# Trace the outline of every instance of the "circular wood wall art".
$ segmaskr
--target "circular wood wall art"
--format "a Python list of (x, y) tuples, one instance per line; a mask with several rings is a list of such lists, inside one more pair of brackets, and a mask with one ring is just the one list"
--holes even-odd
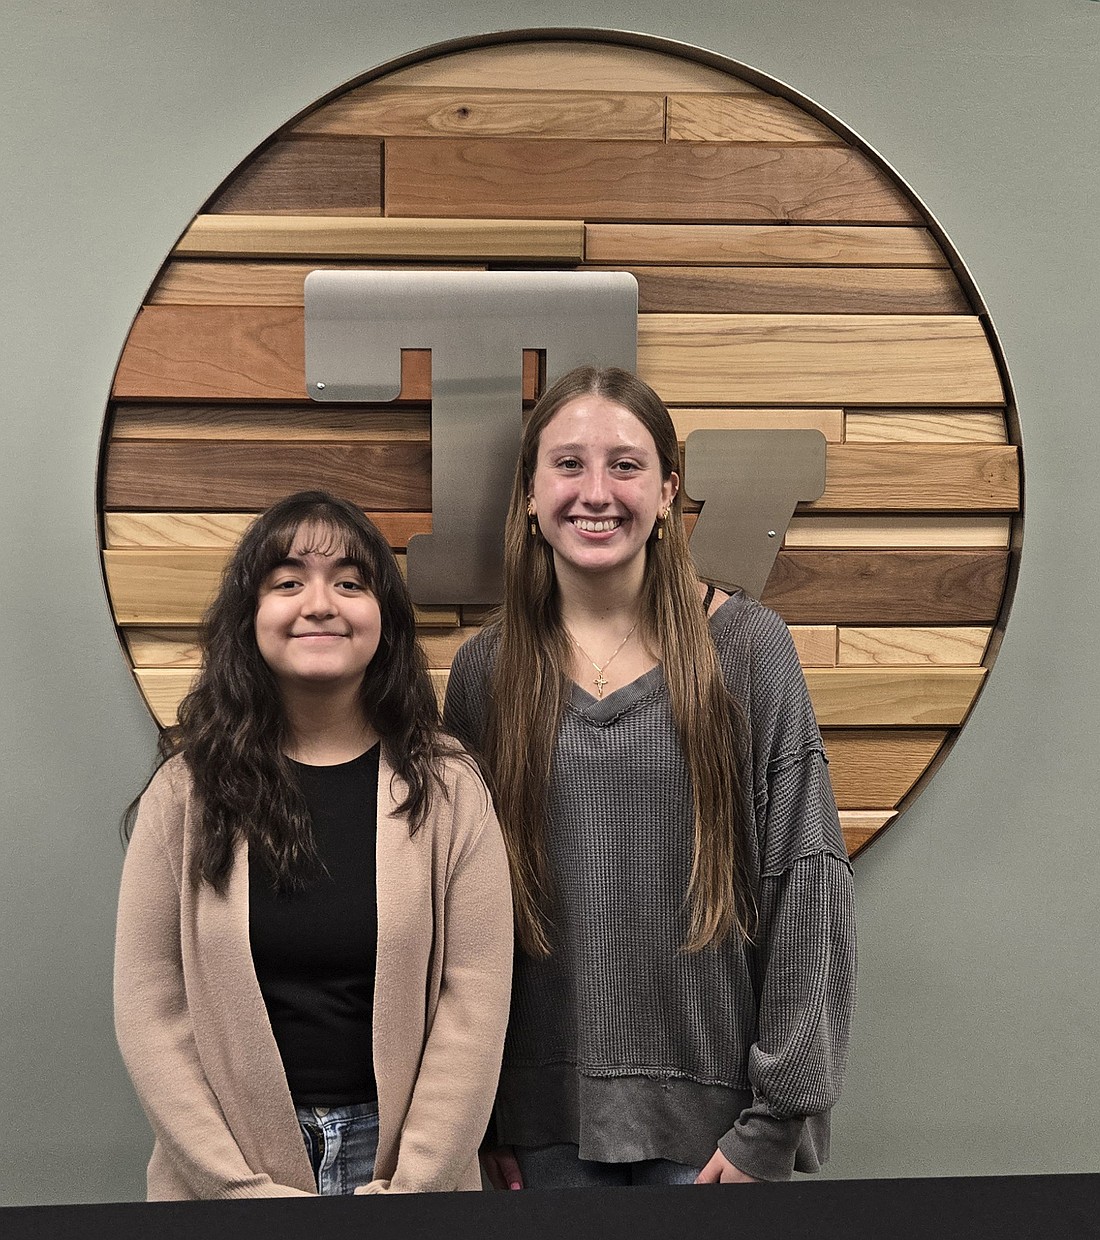
[[(316, 266), (604, 269), (632, 271), (640, 285), (639, 370), (668, 401), (683, 437), (696, 427), (818, 427), (828, 439), (826, 493), (797, 511), (763, 596), (790, 624), (823, 729), (849, 851), (858, 851), (914, 798), (963, 725), (996, 652), (1011, 597), (1021, 525), (1018, 427), (998, 346), (978, 295), (934, 220), (876, 156), (823, 110), (752, 70), (704, 52), (639, 35), (531, 31), (433, 48), (366, 76), (307, 110), (246, 159), (197, 215), (165, 263), (135, 321), (117, 371), (105, 429), (100, 485), (103, 560), (111, 603), (139, 686), (159, 723), (168, 724), (197, 667), (196, 627), (229, 549), (253, 513), (290, 491), (318, 484), (363, 504), (401, 554), (412, 534), (430, 529), (430, 390), (425, 356), (406, 353), (401, 398), (391, 406), (311, 405), (303, 386), (303, 277)], [(441, 688), (455, 650), (483, 618), (471, 608), (422, 609), (420, 631)]]

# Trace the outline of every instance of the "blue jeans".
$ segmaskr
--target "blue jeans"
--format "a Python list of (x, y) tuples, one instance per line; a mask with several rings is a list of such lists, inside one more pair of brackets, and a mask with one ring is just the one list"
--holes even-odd
[(378, 1107), (376, 1102), (326, 1108), (301, 1106), (296, 1108), (297, 1117), (320, 1195), (350, 1195), (357, 1186), (368, 1183), (373, 1179), (378, 1140)]
[(701, 1168), (661, 1159), (654, 1159), (621, 1163), (609, 1163), (585, 1160), (578, 1157), (578, 1146), (571, 1144), (553, 1144), (539, 1147), (515, 1146), (514, 1150), (526, 1188), (555, 1188), (654, 1185), (689, 1185), (693, 1183)]

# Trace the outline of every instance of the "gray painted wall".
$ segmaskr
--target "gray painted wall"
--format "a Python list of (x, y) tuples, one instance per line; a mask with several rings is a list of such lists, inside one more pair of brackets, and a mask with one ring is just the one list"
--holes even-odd
[(0, 1203), (117, 1200), (140, 1196), (149, 1137), (113, 1045), (109, 1000), (114, 900), (121, 858), (116, 819), (148, 771), (155, 734), (119, 653), (99, 576), (94, 529), (94, 467), (106, 394), (133, 315), (166, 252), (207, 194), (257, 143), (302, 106), (377, 63), (442, 39), (525, 25), (623, 27), (696, 44), (769, 72), (824, 105), (869, 141), (918, 191), (968, 262), (996, 322), (1016, 386), (1025, 437), (1028, 511), (1022, 574), (1006, 641), (987, 690), (954, 753), (916, 807), (857, 864), (862, 940), (861, 1005), (848, 1090), (837, 1113), (831, 1175), (849, 1177), (1095, 1170), (1100, 1162), (1095, 1109), (1100, 1093), (1097, 858), (1097, 502), (1100, 281), (1096, 116), (1100, 115), (1100, 2), (1086, 0), (712, 0), (671, 7), (663, 0), (605, 0), (600, 10), (569, 0), (468, 0), (395, 6), (352, 0), (244, 2), (240, 0), (1, 0), (0, 5), (0, 232), (2, 672), (0, 735)]

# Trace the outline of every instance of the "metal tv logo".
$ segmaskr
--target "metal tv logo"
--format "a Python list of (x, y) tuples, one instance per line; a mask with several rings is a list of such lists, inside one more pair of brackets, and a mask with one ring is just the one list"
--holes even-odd
[[(401, 349), (431, 350), (432, 533), (413, 536), (408, 545), (408, 580), (414, 601), (424, 604), (487, 604), (499, 601), (502, 581), (502, 531), (522, 425), (523, 351), (539, 351), (541, 374), (553, 377), (586, 363), (637, 370), (638, 289), (632, 274), (612, 272), (414, 272), (313, 271), (305, 280), (306, 386), (313, 400), (386, 403), (399, 397)], [(703, 504), (690, 541), (701, 578), (761, 594), (798, 501), (818, 499), (825, 487), (826, 438), (814, 430), (695, 430), (685, 440), (683, 485), (687, 496)]]

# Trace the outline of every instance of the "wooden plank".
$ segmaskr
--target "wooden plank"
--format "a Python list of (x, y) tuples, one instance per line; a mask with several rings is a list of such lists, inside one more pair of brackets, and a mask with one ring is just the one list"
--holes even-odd
[(789, 525), (784, 543), (787, 548), (909, 548), (964, 547), (1005, 548), (1009, 547), (1010, 523), (1009, 518), (955, 517), (887, 517), (850, 515), (834, 517), (816, 515), (806, 517), (796, 516)]
[[(120, 625), (181, 627), (197, 625), (217, 590), (228, 553), (221, 549), (136, 549), (132, 550), (108, 550), (103, 553), (105, 571), (116, 620)], [(434, 607), (414, 608), (418, 624), (440, 627), (458, 627), (459, 619), (457, 608)]]
[(170, 668), (135, 668), (135, 679), (152, 715), (162, 728), (174, 725), (179, 704), (190, 688), (198, 671), (192, 668)]
[(307, 399), (304, 374), (304, 315), (302, 309), (278, 307), (200, 306), (146, 306), (139, 312), (129, 336), (115, 376), (114, 394), (118, 397), (168, 397), (253, 400)]
[(839, 817), (846, 846), (850, 857), (855, 857), (873, 838), (896, 818), (896, 812), (884, 810), (873, 810), (869, 811), (841, 811)]
[[(963, 316), (819, 315), (655, 315), (639, 318), (639, 371), (671, 404), (847, 405), (882, 401), (912, 405), (991, 405), (1003, 400), (997, 369), (979, 320)], [(162, 306), (142, 308), (132, 329), (115, 378), (116, 397), (260, 400), (304, 400), (304, 320), (301, 308), (261, 306)], [(426, 352), (406, 349), (403, 353), (403, 400), (422, 401), (428, 399)], [(525, 395), (533, 395), (534, 353), (526, 354)]]
[(661, 267), (636, 265), (628, 268), (598, 267), (585, 269), (604, 270), (629, 270), (639, 282), (639, 310), (644, 313), (935, 314), (966, 314), (970, 306), (953, 273), (947, 269), (898, 268), (722, 267), (682, 266)]
[[(815, 712), (822, 727), (833, 726), (901, 727), (957, 725), (962, 722), (981, 685), (986, 669), (859, 669), (807, 668), (805, 675)], [(448, 672), (437, 668), (432, 674), (438, 686), (445, 689)]]
[[(197, 629), (193, 627), (170, 627), (158, 628), (126, 627), (122, 633), (134, 667), (197, 667), (202, 662)], [(475, 627), (425, 628), (418, 636), (431, 669), (449, 669), (456, 652), (463, 643), (479, 630)]]
[(426, 444), (342, 442), (254, 443), (247, 441), (122, 441), (112, 444), (104, 475), (103, 500), (105, 509), (130, 508), (154, 510), (260, 510), (295, 491), (322, 487), (369, 510), (395, 511), (426, 510), (431, 507), (430, 450)]
[(928, 230), (922, 227), (890, 227), (711, 224), (590, 223), (585, 226), (585, 258), (588, 263), (697, 265), (891, 267), (948, 267), (947, 259)]
[(350, 216), (378, 216), (382, 214), (382, 142), (376, 139), (306, 137), (279, 139), (260, 151), (245, 168), (237, 171), (203, 209), (209, 213), (324, 214)]
[(297, 134), (397, 137), (438, 136), (517, 136), (541, 138), (663, 141), (665, 134), (665, 96), (661, 93), (511, 89), (495, 89), (489, 86), (458, 88), (393, 86), (383, 80), (352, 89), (313, 112), (290, 131)]
[(837, 663), (841, 665), (979, 665), (982, 661), (992, 631), (990, 627), (940, 627), (846, 627), (839, 630)]
[(794, 103), (778, 97), (766, 95), (747, 96), (742, 94), (693, 93), (668, 95), (667, 137), (669, 141), (710, 142), (846, 144), (844, 138)]
[[(106, 509), (190, 510), (256, 510), (295, 490), (317, 485), (346, 497), (372, 511), (423, 511), (431, 508), (430, 446), (425, 436), (350, 439), (269, 438), (118, 439), (111, 442), (104, 477), (104, 502)], [(1015, 505), (1014, 448), (985, 446), (926, 447), (936, 457), (926, 460), (912, 447), (894, 463), (887, 454), (900, 452), (894, 447), (829, 445), (827, 487), (822, 499), (800, 507), (800, 511), (954, 509), (1010, 510)]]
[(881, 511), (925, 509), (1016, 511), (1020, 501), (1018, 454), (1014, 446), (983, 444), (846, 444), (828, 446), (826, 488), (820, 499), (803, 506), (802, 511), (827, 511), (841, 509), (871, 509)]
[(981, 685), (986, 668), (810, 668), (806, 670), (806, 681), (817, 718), (820, 726), (954, 726), (962, 723)]
[(836, 665), (837, 637), (837, 630), (835, 625), (793, 626), (789, 630), (802, 667), (821, 666), (832, 666)]
[[(225, 512), (146, 512), (107, 512), (104, 517), (106, 547), (112, 549), (135, 548), (225, 548), (235, 546), (241, 535), (257, 514)], [(374, 512), (366, 513), (395, 550), (407, 547), (409, 538), (415, 534), (432, 532), (432, 513)]]
[[(134, 323), (115, 376), (114, 395), (119, 398), (264, 401), (308, 400), (304, 382), (304, 312), (301, 307), (160, 305), (143, 307)], [(430, 399), (430, 350), (401, 350), (401, 391), (398, 401), (422, 404)], [(524, 399), (532, 399), (537, 391), (539, 360), (537, 350), (525, 350), (523, 357)]]
[(638, 372), (671, 404), (839, 404), (892, 403), (914, 405), (999, 404), (1004, 398), (996, 365), (979, 319), (966, 316), (781, 315), (657, 315), (640, 316), (638, 338)]
[(761, 146), (688, 143), (581, 142), (560, 140), (395, 138), (386, 140), (384, 193), (387, 215), (616, 220), (712, 220), (754, 222), (789, 220), (849, 223), (913, 223), (921, 219), (915, 207), (864, 154), (849, 148)]
[[(151, 305), (185, 304), (190, 305), (228, 304), (233, 305), (302, 305), (304, 301), (304, 281), (307, 274), (317, 268), (318, 262), (259, 262), (223, 260), (183, 259), (168, 263), (145, 303)], [(430, 264), (364, 263), (336, 261), (325, 259), (325, 268), (329, 270), (456, 270), (455, 263), (443, 268), (433, 268)], [(461, 264), (461, 270), (486, 270), (486, 265)], [(237, 217), (222, 216), (213, 218), (231, 220)]]
[(579, 261), (583, 258), (584, 224), (580, 220), (416, 219), (245, 215), (224, 216), (207, 214), (197, 216), (174, 249), (175, 256), (340, 259), (374, 259), (502, 261)]
[(125, 644), (134, 668), (155, 667), (176, 667), (197, 668), (201, 662), (201, 651), (196, 626), (154, 628), (125, 626), (122, 631)]
[(841, 409), (711, 408), (694, 408), (674, 407), (670, 410), (681, 445), (692, 431), (706, 429), (735, 429), (739, 430), (774, 429), (817, 429), (830, 441), (839, 443), (843, 438), (844, 413)]
[(947, 730), (935, 728), (922, 729), (824, 729), (823, 736), (829, 760), (831, 780), (838, 805), (842, 810), (897, 806), (930, 764), (949, 734)]
[(430, 439), (430, 413), (427, 408), (407, 405), (402, 407), (349, 404), (269, 405), (216, 405), (173, 403), (158, 404), (142, 402), (115, 406), (111, 432), (111, 441), (163, 439), (272, 440), (331, 440), (428, 443)]
[(741, 79), (688, 58), (622, 44), (575, 40), (540, 40), (474, 48), (448, 54), (390, 73), (382, 81), (387, 85), (427, 87), (480, 87), (490, 83), (496, 87), (518, 90), (709, 91), (756, 93), (758, 88)]
[(918, 410), (891, 410), (879, 411), (849, 410), (846, 416), (846, 441), (851, 442), (977, 442), (1006, 443), (1008, 438), (1004, 414), (1001, 410), (932, 411)]
[(901, 625), (992, 624), (998, 618), (1008, 565), (1007, 551), (944, 551), (785, 550), (780, 553), (762, 596), (790, 625), (829, 623), (860, 626)]

